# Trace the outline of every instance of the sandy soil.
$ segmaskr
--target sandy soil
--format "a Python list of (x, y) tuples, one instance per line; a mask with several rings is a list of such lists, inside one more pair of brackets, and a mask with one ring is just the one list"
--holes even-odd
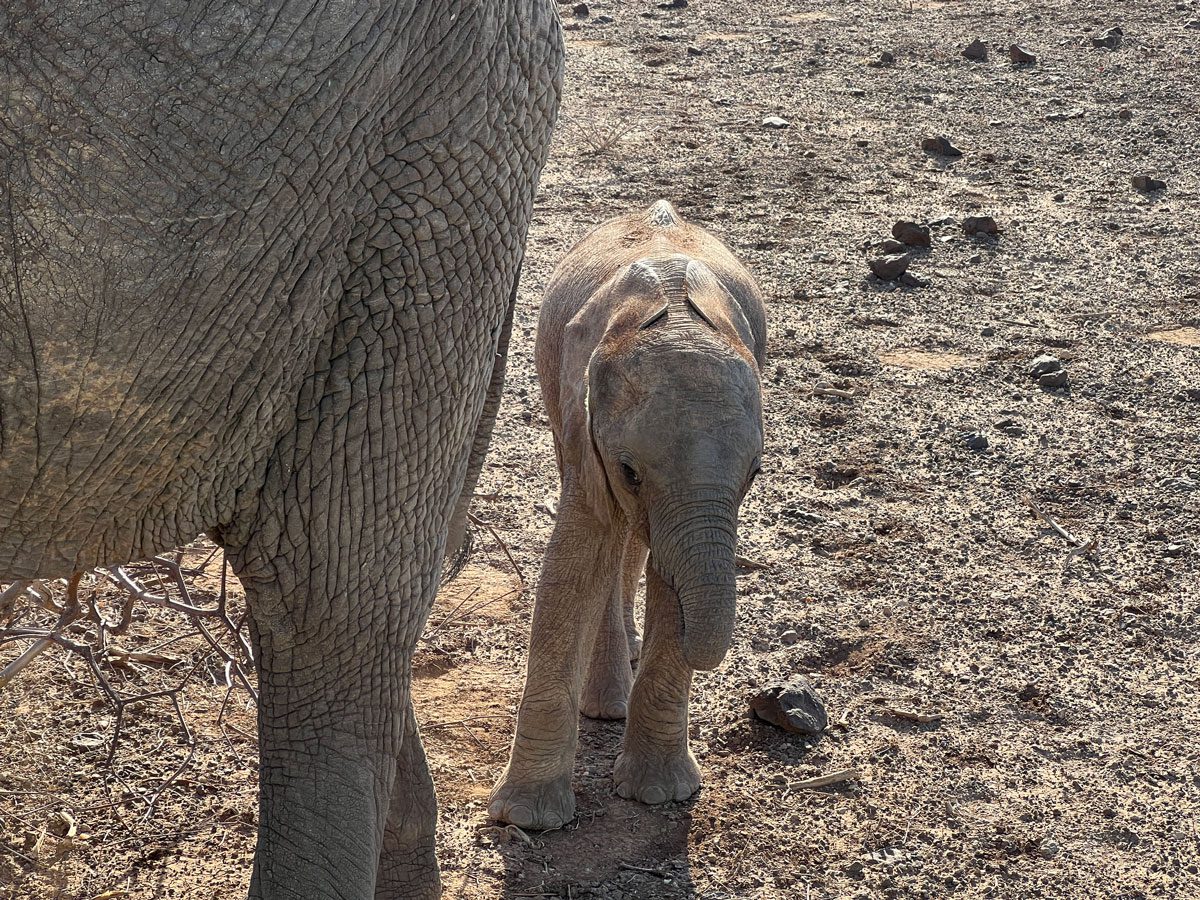
[[(888, 0), (884, 3), (694, 0), (685, 8), (596, 0), (585, 18), (562, 6), (571, 57), (564, 120), (540, 192), (513, 342), (510, 387), (475, 511), (493, 525), (532, 585), (551, 526), (556, 483), (551, 443), (531, 364), (538, 297), (554, 264), (591, 225), (664, 196), (725, 238), (759, 278), (770, 305), (766, 469), (744, 507), (741, 553), (766, 566), (743, 576), (736, 643), (720, 670), (696, 677), (692, 738), (706, 781), (692, 800), (653, 809), (615, 798), (609, 778), (622, 727), (585, 721), (577, 770), (578, 820), (560, 832), (524, 837), (486, 823), (485, 798), (505, 759), (519, 690), (532, 600), (494, 539), (483, 531), (470, 567), (442, 592), (416, 662), (418, 706), (442, 804), (441, 848), (447, 897), (768, 898), (1188, 898), (1200, 896), (1199, 562), (1200, 222), (1200, 8), (1195, 3)], [(48, 653), (0, 696), (0, 898), (228, 898), (246, 889), (255, 822), (253, 710), (237, 692), (218, 727), (222, 674), (203, 668), (181, 695), (198, 744), (189, 768), (148, 807), (148, 801), (188, 755), (169, 702), (132, 708), (113, 764), (82, 735), (111, 735), (113, 716), (76, 663)], [(747, 698), (763, 683), (807, 672), (837, 725), (811, 746), (747, 716)], [(935, 223), (930, 250), (916, 253), (910, 269), (927, 287), (897, 287), (870, 276), (864, 243), (886, 238), (899, 218)], [(143, 688), (177, 679), (203, 650), (193, 637), (170, 645), (178, 664), (129, 666), (118, 675)], [(181, 632), (176, 618), (143, 611), (127, 642), (147, 648)], [(1069, 374), (1066, 389), (1046, 390), (1028, 376), (1033, 358), (1053, 354)], [(789, 782), (853, 766), (861, 778), (820, 790), (794, 790)], [(1098, 539), (1090, 559), (1031, 512), (1026, 497), (1080, 540)], [(965, 237), (959, 223), (970, 214), (995, 217), (999, 237)], [(943, 134), (964, 151), (957, 159), (923, 153), (920, 140)], [(1113, 24), (1125, 30), (1118, 50), (1093, 49), (1090, 38)], [(958, 52), (976, 36), (991, 45), (988, 62), (969, 62)], [(1037, 65), (1016, 68), (1007, 56), (1013, 41), (1037, 54)], [(1166, 181), (1166, 190), (1143, 194), (1129, 180), (1143, 173)], [(929, 724), (894, 716), (894, 710), (941, 714)]]

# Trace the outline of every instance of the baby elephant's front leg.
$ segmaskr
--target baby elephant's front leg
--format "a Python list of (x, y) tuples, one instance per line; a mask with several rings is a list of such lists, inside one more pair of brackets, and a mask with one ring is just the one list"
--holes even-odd
[(632, 690), (623, 747), (615, 765), (614, 778), (619, 796), (651, 804), (686, 799), (699, 788), (700, 770), (688, 747), (688, 702), (692, 672), (683, 657), (680, 645), (680, 622), (679, 603), (673, 591), (658, 575), (652, 561), (646, 570), (647, 588), (647, 608), (645, 638), (639, 671)]
[(551, 829), (567, 824), (576, 814), (571, 777), (577, 742), (580, 695), (588, 651), (592, 650), (606, 603), (612, 595), (613, 574), (620, 564), (621, 535), (595, 519), (579, 495), (565, 487), (556, 524), (548, 547), (535, 603), (525, 687), (517, 718), (515, 738), (508, 765), (490, 797), (489, 816), (524, 828)]

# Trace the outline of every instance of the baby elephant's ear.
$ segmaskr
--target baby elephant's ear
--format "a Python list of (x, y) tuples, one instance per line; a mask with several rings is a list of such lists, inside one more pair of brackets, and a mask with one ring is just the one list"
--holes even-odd
[(738, 302), (709, 268), (697, 260), (690, 260), (686, 267), (685, 282), (688, 302), (702, 318), (732, 341), (739, 341), (753, 356), (754, 338), (750, 325)]

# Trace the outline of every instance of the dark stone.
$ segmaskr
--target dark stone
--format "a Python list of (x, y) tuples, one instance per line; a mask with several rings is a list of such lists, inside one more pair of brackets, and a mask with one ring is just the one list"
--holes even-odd
[(967, 47), (962, 50), (962, 56), (973, 61), (986, 61), (988, 58), (988, 45), (978, 39), (974, 39)]
[(1037, 379), (1038, 383), (1043, 389), (1054, 390), (1065, 388), (1068, 382), (1068, 376), (1066, 370), (1059, 370), (1042, 375)]
[(930, 229), (911, 221), (901, 220), (895, 223), (892, 228), (892, 235), (906, 245), (918, 247), (929, 247), (931, 243)]
[(581, 2), (573, 6), (572, 11), (575, 17), (582, 18), (586, 17), (590, 15), (590, 9), (587, 3)]
[(1037, 63), (1037, 57), (1032, 51), (1018, 44), (1012, 44), (1009, 49), (1010, 58), (1013, 63), (1019, 65), (1031, 65)]
[(987, 450), (989, 446), (989, 442), (987, 438), (983, 433), (977, 432), (967, 432), (962, 435), (963, 442), (969, 451), (976, 452), (982, 452)]
[(928, 286), (929, 282), (914, 275), (910, 272), (905, 272), (897, 279), (897, 283), (903, 286), (913, 288), (922, 288)]
[(1165, 182), (1148, 175), (1136, 175), (1131, 178), (1131, 182), (1134, 188), (1143, 192), (1150, 192), (1163, 190), (1167, 187)]
[(810, 683), (802, 677), (795, 677), (787, 682), (772, 684), (751, 698), (750, 706), (757, 717), (788, 732), (810, 736), (819, 736), (828, 724), (828, 717), (824, 707)]
[(696, 56), (696, 57), (704, 55), (705, 51), (701, 48), (694, 46), (687, 46), (687, 54), (690, 56)]
[(926, 151), (940, 155), (951, 157), (959, 157), (963, 155), (963, 152), (952, 144), (949, 139), (943, 136), (924, 138), (921, 144), (921, 148)]
[(911, 261), (911, 256), (907, 253), (898, 253), (874, 258), (870, 260), (869, 265), (873, 274), (882, 280), (895, 280), (905, 273)]
[(999, 232), (997, 224), (993, 218), (989, 216), (971, 216), (964, 219), (962, 225), (964, 233), (968, 236), (973, 236), (978, 234), (991, 235), (995, 235)]
[(895, 55), (889, 51), (883, 51), (878, 59), (868, 64), (870, 67), (877, 68), (889, 67), (895, 64)]
[(903, 242), (899, 240), (889, 238), (881, 241), (873, 247), (878, 255), (887, 255), (907, 252), (908, 246)]
[(657, 8), (664, 9), (682, 9), (688, 7), (688, 0), (667, 0), (667, 2), (659, 3)]
[(1031, 363), (1028, 370), (1029, 378), (1037, 379), (1044, 375), (1061, 371), (1063, 367), (1061, 362), (1057, 357), (1047, 354), (1043, 354), (1035, 358)]
[(1115, 50), (1120, 46), (1123, 39), (1123, 31), (1118, 25), (1105, 30), (1090, 40), (1094, 48)]

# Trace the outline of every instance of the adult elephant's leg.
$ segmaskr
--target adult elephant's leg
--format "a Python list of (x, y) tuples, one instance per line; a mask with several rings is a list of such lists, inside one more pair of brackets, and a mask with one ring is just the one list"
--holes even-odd
[(652, 804), (688, 798), (700, 785), (700, 770), (688, 747), (688, 700), (693, 672), (683, 657), (679, 637), (682, 632), (680, 606), (674, 590), (656, 573), (652, 560), (646, 570), (647, 580), (646, 637), (638, 673), (631, 693), (628, 718), (621, 752), (614, 767), (614, 779), (619, 796)]
[(582, 496), (569, 483), (564, 489), (555, 526), (546, 553), (535, 602), (524, 692), (518, 712), (515, 738), (508, 765), (492, 794), (488, 813), (494, 818), (526, 828), (543, 829), (559, 827), (574, 818), (575, 804), (570, 782), (577, 742), (579, 705), (584, 671), (603, 613), (612, 596), (621, 556), (623, 530), (595, 520)]
[(580, 710), (586, 716), (599, 719), (620, 719), (626, 717), (628, 700), (633, 680), (630, 647), (625, 613), (627, 593), (636, 591), (640, 571), (635, 571), (637, 566), (644, 563), (645, 555), (630, 528), (624, 539), (618, 578), (613, 578), (613, 590), (607, 603), (591, 656), (581, 699)]
[(433, 781), (428, 768), (411, 702), (406, 712), (404, 732), (384, 835), (376, 885), (376, 897), (380, 900), (399, 898), (436, 897), (440, 892), (440, 880), (434, 847), (437, 817), (436, 798)]

